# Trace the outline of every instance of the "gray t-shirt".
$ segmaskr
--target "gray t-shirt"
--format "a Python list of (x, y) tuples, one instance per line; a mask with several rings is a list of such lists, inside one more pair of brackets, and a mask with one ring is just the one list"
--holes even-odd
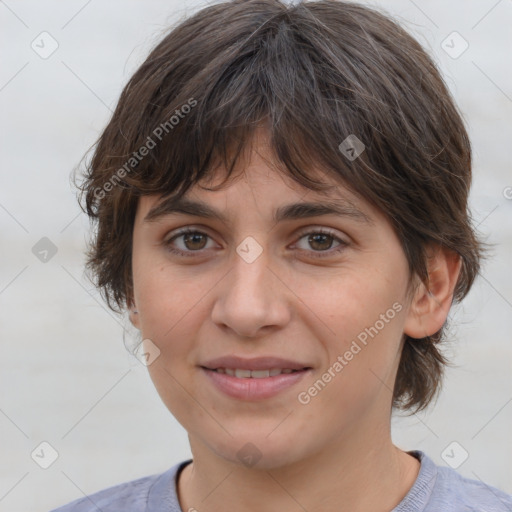
[[(451, 468), (437, 466), (423, 451), (415, 450), (407, 452), (416, 457), (421, 463), (419, 474), (414, 484), (402, 501), (391, 512), (512, 512), (512, 496), (500, 490), (479, 481), (465, 478)], [(50, 512), (185, 512), (180, 507), (177, 497), (176, 489), (177, 475), (192, 460), (186, 460), (175, 465), (165, 472), (141, 478), (117, 485), (76, 500)]]

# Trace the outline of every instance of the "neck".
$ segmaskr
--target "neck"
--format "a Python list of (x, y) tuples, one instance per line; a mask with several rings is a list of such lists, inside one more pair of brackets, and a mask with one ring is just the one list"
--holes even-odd
[(222, 458), (191, 438), (193, 462), (184, 468), (178, 481), (178, 496), (182, 509), (215, 512), (225, 511), (227, 503), (232, 510), (243, 510), (249, 512), (261, 510), (262, 495), (266, 512), (296, 511), (349, 512), (378, 511), (387, 512), (399, 504), (415, 482), (420, 468), (420, 462), (412, 456), (400, 450), (392, 444), (389, 430), (378, 432), (374, 430), (369, 438), (368, 432), (346, 433), (326, 450), (314, 453), (294, 463), (266, 469), (248, 468)]

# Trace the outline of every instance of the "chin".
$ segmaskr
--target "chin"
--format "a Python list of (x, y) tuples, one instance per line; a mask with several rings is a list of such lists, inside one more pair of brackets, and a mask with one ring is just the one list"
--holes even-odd
[(258, 470), (271, 470), (276, 469), (299, 462), (304, 455), (297, 445), (290, 442), (295, 437), (291, 434), (284, 436), (286, 440), (282, 438), (271, 441), (263, 434), (260, 431), (258, 435), (252, 436), (239, 436), (230, 437), (226, 443), (215, 447), (214, 451), (220, 457), (233, 464), (235, 464), (243, 468)]

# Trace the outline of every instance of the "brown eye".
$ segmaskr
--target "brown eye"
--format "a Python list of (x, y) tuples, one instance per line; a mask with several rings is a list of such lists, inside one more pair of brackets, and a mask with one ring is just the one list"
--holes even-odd
[(205, 245), (206, 237), (204, 234), (197, 232), (187, 233), (182, 235), (184, 244), (189, 250), (198, 250), (203, 249)]
[[(306, 247), (298, 247), (299, 250), (308, 252), (310, 256), (319, 258), (328, 257), (343, 251), (349, 244), (331, 232), (323, 229), (315, 229), (317, 230), (307, 232), (302, 234), (299, 241), (306, 240)], [(333, 245), (333, 242), (337, 242), (338, 245), (331, 249)]]
[(194, 256), (194, 253), (200, 253), (202, 250), (207, 249), (206, 245), (210, 237), (203, 232), (191, 229), (186, 229), (179, 232), (170, 238), (164, 241), (164, 244), (170, 252), (181, 255), (190, 256)]
[(314, 250), (321, 250), (319, 251), (330, 249), (334, 240), (334, 239), (331, 235), (327, 235), (322, 233), (317, 233), (308, 236), (308, 242)]
[[(301, 234), (299, 241), (306, 240), (306, 247), (301, 247), (297, 244), (299, 250), (303, 252), (307, 252), (309, 256), (319, 258), (332, 256), (344, 250), (349, 244), (331, 232), (320, 228)], [(207, 233), (189, 228), (181, 231), (162, 243), (172, 253), (182, 256), (197, 256), (201, 255), (203, 251), (212, 247), (207, 247), (208, 241), (212, 239)], [(333, 250), (333, 243), (337, 243)]]

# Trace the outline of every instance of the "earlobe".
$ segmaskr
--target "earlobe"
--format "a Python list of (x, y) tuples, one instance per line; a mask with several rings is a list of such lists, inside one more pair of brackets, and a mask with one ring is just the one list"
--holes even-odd
[(432, 335), (441, 329), (445, 322), (452, 304), (454, 291), (460, 272), (462, 262), (459, 254), (447, 248), (437, 245), (429, 247), (427, 254), (428, 283), (420, 283), (412, 299), (404, 327), (404, 333), (413, 338), (422, 338)]
[(140, 330), (140, 324), (138, 311), (136, 307), (133, 303), (134, 302), (130, 302), (128, 303), (129, 317), (130, 321), (134, 327)]
[(140, 330), (140, 325), (138, 311), (134, 309), (130, 309), (129, 317), (131, 322), (134, 327)]

